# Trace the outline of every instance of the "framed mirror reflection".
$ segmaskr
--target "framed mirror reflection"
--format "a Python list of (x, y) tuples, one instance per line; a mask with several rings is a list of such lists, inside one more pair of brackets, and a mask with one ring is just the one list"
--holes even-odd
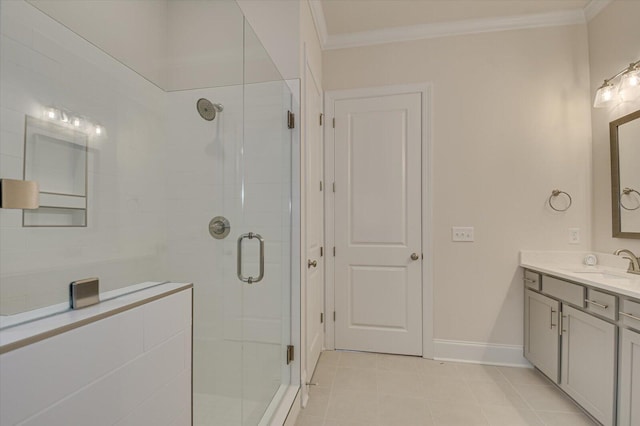
[(610, 123), (611, 162), (612, 182), (612, 215), (613, 237), (620, 238), (633, 238), (640, 239), (640, 109)]

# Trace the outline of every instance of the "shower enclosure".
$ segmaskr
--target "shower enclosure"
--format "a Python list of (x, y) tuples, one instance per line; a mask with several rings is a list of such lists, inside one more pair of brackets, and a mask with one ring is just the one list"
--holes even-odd
[[(284, 81), (234, 0), (130, 1), (125, 2), (57, 0), (1, 1), (0, 89), (1, 99), (0, 179), (39, 180), (40, 208), (31, 210), (0, 209), (0, 315), (10, 316), (66, 302), (69, 281), (96, 276), (103, 291), (145, 282), (194, 282), (193, 351), (193, 425), (267, 425), (280, 404), (290, 404), (300, 375), (288, 358), (299, 322), (299, 259), (298, 160), (291, 114), (299, 109), (288, 83)], [(85, 192), (73, 193), (65, 188), (80, 188)]]

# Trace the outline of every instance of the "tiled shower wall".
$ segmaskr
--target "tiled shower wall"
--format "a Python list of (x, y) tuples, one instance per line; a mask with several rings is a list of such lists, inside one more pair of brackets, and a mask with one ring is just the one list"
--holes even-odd
[[(61, 302), (67, 299), (67, 283), (76, 279), (99, 275), (102, 291), (152, 279), (194, 282), (194, 331), (195, 393), (252, 399), (251, 412), (241, 413), (245, 419), (260, 416), (281, 383), (289, 382), (282, 341), (290, 339), (290, 257), (291, 131), (286, 126), (286, 111), (291, 108), (291, 94), (283, 81), (205, 89), (165, 92), (23, 1), (2, 2), (2, 135), (0, 172), (3, 178), (22, 179), (24, 115), (43, 117), (44, 107), (55, 106), (87, 116), (104, 127), (107, 134), (89, 137), (88, 222), (87, 228), (22, 228), (20, 210), (0, 210), (0, 314), (9, 314)], [(239, 281), (236, 275), (237, 237), (245, 232), (257, 232), (266, 239), (265, 279), (252, 286)], [(224, 240), (214, 240), (208, 233), (208, 221), (221, 214), (231, 220), (231, 234)], [(194, 106), (201, 96), (225, 107), (213, 122), (204, 121)], [(257, 242), (245, 240), (245, 275), (257, 275)], [(254, 81), (261, 74), (253, 72)]]
[(166, 96), (163, 91), (23, 1), (8, 1), (1, 4), (1, 26), (2, 84), (0, 88), (2, 113), (0, 155), (0, 175), (4, 178), (23, 179), (23, 167), (25, 114), (42, 119), (45, 107), (65, 108), (104, 126), (104, 134), (89, 136), (88, 189), (88, 228), (22, 228), (22, 210), (0, 210), (0, 314), (9, 314), (65, 301), (68, 296), (67, 283), (77, 279), (99, 275), (102, 289), (107, 290), (138, 282), (164, 279), (166, 275), (159, 260), (166, 247), (166, 224), (164, 204), (165, 184), (165, 126)]

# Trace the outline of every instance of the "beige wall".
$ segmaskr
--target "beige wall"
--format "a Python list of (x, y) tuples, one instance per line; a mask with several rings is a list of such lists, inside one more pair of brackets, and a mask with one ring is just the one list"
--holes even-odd
[[(323, 54), (324, 90), (332, 90), (408, 83), (431, 82), (433, 89), (431, 118), (433, 194), (433, 252), (424, 255), (433, 256), (435, 339), (522, 345), (522, 283), (518, 265), (518, 251), (524, 249), (579, 250), (590, 246), (591, 160), (588, 56), (586, 25), (571, 26), (480, 34), (328, 51)], [(573, 206), (565, 213), (552, 212), (545, 203), (554, 187), (567, 191), (573, 196)], [(475, 243), (451, 243), (451, 226), (475, 226)], [(568, 245), (569, 227), (581, 228), (582, 244)]]
[(33, 5), (105, 51), (161, 87), (164, 87), (166, 80), (165, 59), (166, 55), (167, 37), (166, 29), (168, 16), (168, 1), (137, 1), (105, 0), (101, 1), (67, 0), (50, 1), (46, 0), (27, 0)]
[(300, 51), (299, 72), (299, 76), (304, 76), (304, 48), (306, 47), (308, 60), (311, 68), (320, 85), (322, 82), (322, 48), (317, 34), (310, 7), (308, 1), (300, 1)]
[[(592, 97), (605, 78), (609, 78), (631, 62), (640, 60), (640, 2), (616, 0), (609, 5), (588, 24), (589, 53)], [(640, 98), (634, 102), (623, 103), (609, 108), (592, 108), (593, 156), (593, 248), (598, 251), (611, 252), (619, 248), (628, 248), (640, 254), (640, 240), (612, 238), (610, 154), (609, 133), (608, 123), (640, 108)]]
[(300, 57), (298, 48), (300, 39), (300, 9), (302, 2), (287, 0), (236, 0), (246, 18), (269, 54), (284, 79), (293, 79), (301, 77), (298, 73)]
[[(88, 1), (82, 0), (27, 0), (33, 5), (154, 83), (167, 91), (243, 84), (243, 14), (234, 0), (204, 2), (195, 0), (178, 2), (165, 0), (150, 1), (116, 0)], [(250, 57), (254, 68), (257, 61)], [(261, 46), (258, 50), (257, 56), (261, 55)], [(253, 52), (248, 47), (246, 53)]]

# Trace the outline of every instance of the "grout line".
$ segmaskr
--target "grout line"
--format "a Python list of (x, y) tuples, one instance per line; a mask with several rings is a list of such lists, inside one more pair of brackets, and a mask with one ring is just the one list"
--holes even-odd
[(498, 368), (499, 373), (505, 378), (510, 387), (515, 393), (519, 397), (520, 397), (529, 409), (540, 422), (543, 426), (547, 424), (526, 398), (517, 390), (515, 386), (507, 376)]
[[(471, 402), (470, 403), (480, 408), (481, 415), (487, 425), (491, 424), (488, 417), (483, 407), (497, 405), (514, 409), (517, 411), (524, 409), (532, 412), (541, 425), (548, 425), (541, 416), (540, 412), (548, 412), (561, 413), (575, 415), (581, 414), (581, 412), (577, 412), (549, 410), (536, 410), (526, 398), (518, 390), (515, 383), (503, 372), (501, 368), (492, 366), (491, 369), (495, 368), (500, 376), (508, 386), (504, 391), (511, 391), (523, 401), (524, 407), (518, 405), (486, 404), (482, 404), (471, 388), (470, 382), (461, 374), (461, 378), (465, 388), (471, 393), (475, 403)], [(329, 405), (335, 395), (335, 381), (338, 375), (337, 370), (341, 367), (340, 363), (341, 357), (339, 353), (335, 363), (327, 363), (321, 357), (318, 363), (319, 367), (335, 367), (334, 376), (328, 389), (328, 398), (327, 405), (323, 411), (323, 416), (316, 416), (321, 418), (322, 424), (326, 425), (329, 420), (328, 417)], [(376, 374), (376, 384), (374, 392), (354, 389), (352, 391), (363, 392), (370, 392), (374, 394), (375, 400), (376, 418), (379, 422), (381, 413), (379, 401), (381, 394), (381, 387), (379, 376), (381, 372), (387, 372), (396, 374), (405, 372), (405, 370), (386, 370), (381, 369), (381, 358), (379, 353), (376, 360), (376, 365), (374, 370)], [(432, 401), (424, 397), (424, 393), (419, 393), (415, 397), (425, 400), (428, 415), (434, 425), (437, 425), (432, 408)], [(418, 380), (419, 390), (423, 390), (422, 378), (426, 377), (422, 368), (411, 371), (419, 373), (412, 380)], [(551, 385), (521, 383), (525, 386), (541, 386), (553, 388), (553, 391), (560, 393), (560, 390)], [(451, 363), (459, 374), (463, 373), (457, 363)], [(351, 366), (343, 367), (341, 368), (359, 368)], [(496, 383), (494, 380), (483, 383)], [(540, 373), (534, 370), (536, 375)], [(453, 377), (447, 377), (448, 380)]]

